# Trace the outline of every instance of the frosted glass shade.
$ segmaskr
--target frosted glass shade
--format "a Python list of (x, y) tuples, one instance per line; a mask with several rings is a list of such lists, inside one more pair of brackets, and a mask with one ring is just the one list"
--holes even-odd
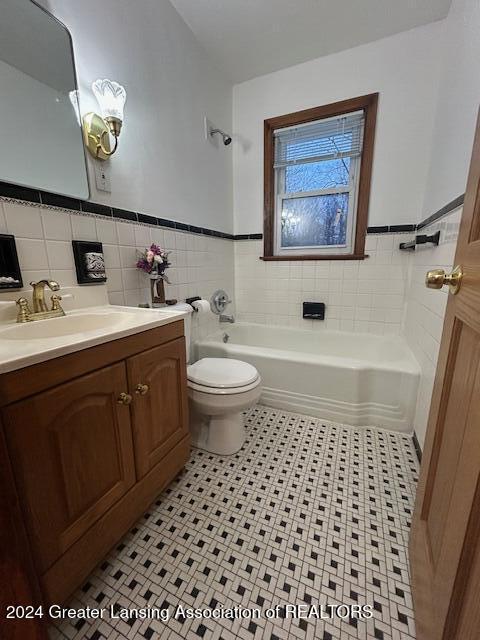
[(124, 111), (124, 107), (126, 99), (126, 93), (125, 88), (116, 82), (105, 79), (97, 79), (92, 85), (92, 90), (98, 102), (104, 119), (111, 117), (117, 118), (123, 122)]
[(69, 92), (69, 98), (75, 113), (78, 124), (81, 125), (80, 111), (79, 102), (79, 91), (77, 90), (73, 90)]

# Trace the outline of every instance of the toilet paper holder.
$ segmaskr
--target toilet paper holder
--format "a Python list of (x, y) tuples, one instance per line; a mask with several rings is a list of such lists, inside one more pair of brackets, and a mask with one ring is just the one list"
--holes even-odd
[(198, 309), (192, 304), (196, 301), (198, 301), (202, 299), (200, 296), (195, 296), (184, 299), (186, 300), (184, 301), (191, 306), (192, 306), (194, 312), (198, 313)]

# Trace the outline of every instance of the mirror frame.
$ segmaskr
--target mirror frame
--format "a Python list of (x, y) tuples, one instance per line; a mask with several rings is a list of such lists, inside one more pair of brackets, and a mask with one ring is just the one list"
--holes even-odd
[[(34, 185), (10, 180), (6, 181), (0, 177), (0, 181), (15, 185), (21, 187), (32, 189), (36, 191), (54, 193), (60, 196), (74, 198), (84, 200), (89, 200), (91, 196), (91, 192), (88, 160), (83, 138), (82, 126), (78, 126), (78, 134), (82, 145), (87, 188), (87, 192), (84, 197), (77, 196), (70, 193), (55, 191), (49, 188), (47, 189)], [(63, 29), (67, 36), (71, 55), (73, 71), (74, 86), (72, 90), (78, 90), (78, 77), (77, 73), (72, 35), (66, 25), (62, 22), (48, 10), (44, 7), (36, 0), (28, 0), (34, 5), (58, 24)]]

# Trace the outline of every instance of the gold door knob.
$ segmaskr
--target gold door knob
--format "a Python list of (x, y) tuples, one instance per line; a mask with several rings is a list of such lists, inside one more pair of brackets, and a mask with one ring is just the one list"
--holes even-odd
[(142, 396), (147, 394), (149, 390), (149, 386), (146, 384), (138, 383), (135, 389), (135, 393)]
[(122, 392), (119, 396), (117, 400), (118, 403), (124, 405), (129, 405), (132, 401), (132, 397), (129, 393)]
[(456, 266), (451, 274), (446, 274), (443, 269), (436, 269), (427, 272), (425, 282), (427, 288), (436, 289), (440, 289), (446, 284), (449, 288), (451, 293), (454, 295), (459, 292), (463, 275), (463, 271), (461, 266)]

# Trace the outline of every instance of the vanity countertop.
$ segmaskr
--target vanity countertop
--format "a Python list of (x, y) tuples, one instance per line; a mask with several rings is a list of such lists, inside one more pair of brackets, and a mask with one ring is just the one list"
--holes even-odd
[(186, 316), (186, 312), (167, 308), (155, 309), (147, 309), (104, 304), (66, 311), (66, 316), (21, 324), (14, 321), (0, 322), (0, 374), (16, 370), (90, 347), (172, 323)]

